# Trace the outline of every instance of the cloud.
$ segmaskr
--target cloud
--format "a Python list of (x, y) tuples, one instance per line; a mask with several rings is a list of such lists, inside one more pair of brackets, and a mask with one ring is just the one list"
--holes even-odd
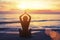
[(10, 11), (8, 10), (16, 8), (16, 5), (18, 5), (14, 2), (0, 2), (0, 11)]

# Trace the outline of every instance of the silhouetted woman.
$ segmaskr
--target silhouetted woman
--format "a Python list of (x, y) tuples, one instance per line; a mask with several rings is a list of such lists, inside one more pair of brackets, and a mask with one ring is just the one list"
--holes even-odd
[(26, 13), (22, 14), (19, 18), (20, 18), (20, 20), (21, 23), (22, 29), (20, 33), (22, 36), (30, 36), (31, 33), (29, 29), (29, 25), (31, 20), (31, 16), (29, 15), (25, 12)]

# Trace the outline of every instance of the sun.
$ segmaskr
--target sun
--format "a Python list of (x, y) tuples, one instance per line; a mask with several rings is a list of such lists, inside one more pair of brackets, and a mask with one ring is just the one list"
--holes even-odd
[(24, 10), (29, 8), (30, 7), (26, 4), (28, 3), (21, 3), (23, 4), (18, 4), (18, 8), (21, 9), (23, 9)]
[[(50, 5), (43, 2), (22, 2), (17, 5), (18, 8), (23, 10), (28, 9), (46, 9), (50, 8)], [(46, 5), (45, 6), (45, 4), (46, 4)]]

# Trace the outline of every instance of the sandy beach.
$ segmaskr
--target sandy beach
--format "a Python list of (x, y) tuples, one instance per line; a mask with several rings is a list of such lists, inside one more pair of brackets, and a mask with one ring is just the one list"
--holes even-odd
[[(55, 39), (56, 38), (58, 40), (60, 36), (60, 29), (31, 29), (32, 36), (31, 37), (25, 38), (24, 37), (19, 37), (19, 32), (18, 32), (18, 28), (2, 28), (2, 29), (0, 29), (0, 40), (52, 40), (52, 36), (54, 36), (53, 38)], [(52, 34), (52, 33), (54, 33)], [(51, 32), (52, 32), (52, 33)], [(51, 34), (50, 34), (51, 33)], [(54, 34), (54, 35), (53, 35)], [(56, 37), (57, 37), (57, 38)]]

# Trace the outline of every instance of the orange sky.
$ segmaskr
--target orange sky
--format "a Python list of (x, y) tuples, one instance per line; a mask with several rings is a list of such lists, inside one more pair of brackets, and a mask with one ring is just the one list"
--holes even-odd
[(60, 11), (60, 0), (0, 0), (0, 11), (10, 11), (12, 9), (28, 9), (41, 10), (56, 10)]

